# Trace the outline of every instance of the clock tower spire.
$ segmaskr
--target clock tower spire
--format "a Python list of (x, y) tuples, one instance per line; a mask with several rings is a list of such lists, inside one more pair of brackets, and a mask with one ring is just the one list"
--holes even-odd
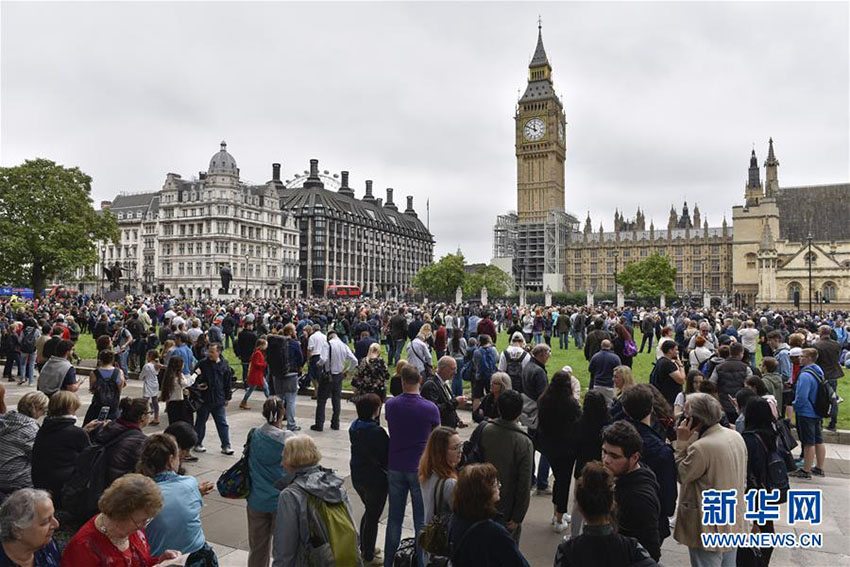
[(555, 92), (552, 79), (552, 69), (545, 50), (542, 37), (542, 22), (538, 19), (538, 37), (534, 54), (529, 64), (528, 85), (517, 106), (515, 118), (515, 146), (517, 162), (517, 209), (519, 222), (536, 222), (545, 221), (548, 211), (564, 211), (564, 165), (566, 148), (565, 139), (565, 117), (562, 104)]

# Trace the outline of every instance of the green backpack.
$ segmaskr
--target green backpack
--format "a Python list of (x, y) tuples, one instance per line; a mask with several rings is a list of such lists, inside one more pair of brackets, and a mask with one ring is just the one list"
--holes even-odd
[(308, 564), (312, 566), (363, 566), (363, 561), (360, 552), (357, 532), (345, 502), (329, 503), (311, 494), (308, 494), (308, 519), (309, 529)]

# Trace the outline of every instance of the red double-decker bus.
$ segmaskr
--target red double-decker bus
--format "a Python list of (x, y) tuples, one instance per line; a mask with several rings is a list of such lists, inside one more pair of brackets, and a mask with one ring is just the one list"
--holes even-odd
[(327, 298), (340, 298), (361, 297), (361, 287), (354, 285), (330, 285), (327, 289)]

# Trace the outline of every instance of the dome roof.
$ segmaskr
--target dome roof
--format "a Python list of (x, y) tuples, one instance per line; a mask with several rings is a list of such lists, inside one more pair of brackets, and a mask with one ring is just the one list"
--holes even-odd
[(209, 164), (208, 173), (219, 173), (238, 174), (238, 169), (234, 158), (226, 150), (226, 142), (222, 140), (220, 151), (213, 155)]

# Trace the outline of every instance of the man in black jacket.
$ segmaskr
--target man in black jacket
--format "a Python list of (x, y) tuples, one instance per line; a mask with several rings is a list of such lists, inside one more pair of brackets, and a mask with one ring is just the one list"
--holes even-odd
[(420, 396), (433, 402), (437, 407), (440, 413), (441, 425), (453, 428), (463, 428), (467, 425), (459, 419), (456, 410), (459, 404), (463, 404), (466, 400), (465, 396), (453, 396), (451, 392), (451, 382), (457, 370), (457, 364), (454, 358), (444, 355), (437, 363), (436, 375), (427, 378), (421, 388)]
[(405, 307), (400, 307), (397, 314), (390, 319), (389, 324), (390, 337), (392, 341), (392, 347), (389, 354), (388, 365), (392, 366), (400, 360), (403, 347), (407, 338), (408, 324), (405, 315)]
[[(842, 349), (841, 345), (831, 337), (832, 328), (827, 325), (824, 325), (819, 328), (819, 340), (814, 342), (813, 346), (818, 352), (817, 364), (820, 366), (824, 373), (824, 377), (832, 388), (833, 392), (837, 392), (838, 379), (843, 377), (843, 370), (839, 362)], [(827, 429), (832, 431), (836, 431), (836, 424), (838, 412), (838, 398), (833, 396), (830, 412), (830, 419)]]
[(670, 534), (669, 519), (675, 512), (678, 493), (677, 472), (673, 448), (652, 426), (653, 396), (652, 386), (648, 384), (637, 384), (622, 393), (620, 400), (628, 420), (635, 428), (641, 437), (643, 445), (640, 461), (651, 469), (655, 475), (660, 489), (659, 544)]
[(660, 491), (655, 475), (649, 467), (641, 465), (640, 460), (643, 447), (641, 436), (632, 425), (624, 421), (618, 421), (606, 428), (603, 433), (602, 453), (604, 466), (616, 477), (615, 492), (617, 531), (622, 535), (636, 538), (656, 561), (661, 557), (661, 540), (659, 535)]
[(742, 343), (732, 343), (729, 347), (730, 357), (716, 366), (708, 379), (717, 384), (720, 401), (730, 423), (734, 423), (738, 416), (738, 412), (732, 400), (738, 391), (743, 388), (747, 377), (752, 376), (752, 370), (750, 366), (742, 361), (744, 349)]
[(587, 335), (584, 347), (584, 353), (586, 360), (590, 361), (594, 354), (601, 350), (601, 345), (603, 340), (609, 340), (613, 341), (613, 335), (602, 328), (604, 323), (601, 317), (597, 317), (592, 324), (593, 330), (587, 334)]
[(235, 347), (235, 353), (240, 359), (242, 367), (242, 382), (245, 383), (250, 364), (250, 361), (257, 343), (257, 334), (253, 331), (253, 322), (247, 322), (244, 328), (237, 337)]
[(229, 428), (226, 418), (226, 408), (232, 396), (232, 370), (226, 360), (221, 357), (220, 346), (215, 343), (208, 347), (207, 357), (199, 362), (195, 371), (196, 377), (195, 385), (201, 391), (202, 403), (197, 412), (195, 427), (198, 435), (198, 444), (195, 448), (196, 452), (206, 452), (203, 443), (206, 431), (206, 422), (212, 414), (221, 443), (221, 452), (226, 455), (231, 455), (235, 452), (230, 447)]

